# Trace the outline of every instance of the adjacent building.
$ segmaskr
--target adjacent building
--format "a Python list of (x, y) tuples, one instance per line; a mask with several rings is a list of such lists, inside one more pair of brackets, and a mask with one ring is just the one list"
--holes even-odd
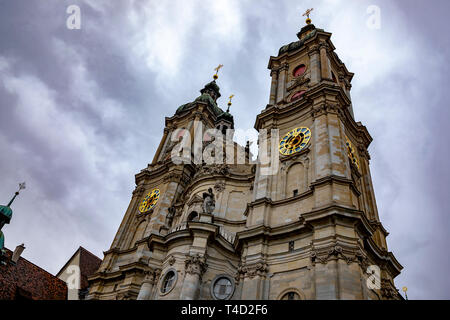
[(102, 260), (92, 253), (80, 246), (57, 274), (56, 277), (60, 279), (66, 283), (68, 287), (68, 300), (84, 300), (89, 288), (88, 277), (95, 273), (98, 269), (102, 261)]

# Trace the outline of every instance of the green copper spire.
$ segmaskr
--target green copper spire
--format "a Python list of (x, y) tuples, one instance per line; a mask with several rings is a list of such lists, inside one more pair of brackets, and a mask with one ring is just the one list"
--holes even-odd
[(16, 198), (19, 194), (20, 190), (25, 189), (25, 182), (19, 184), (19, 190), (15, 193), (13, 197), (6, 206), (0, 205), (0, 257), (3, 253), (4, 243), (4, 235), (2, 231), (1, 230), (5, 224), (9, 224), (11, 220), (13, 212), (11, 208), (10, 207)]

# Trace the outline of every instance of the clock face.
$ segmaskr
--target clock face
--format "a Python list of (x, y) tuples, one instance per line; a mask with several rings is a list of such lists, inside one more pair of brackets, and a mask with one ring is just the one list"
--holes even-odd
[(347, 136), (346, 137), (346, 143), (348, 156), (352, 164), (355, 165), (358, 170), (360, 167), (358, 158), (357, 158), (355, 149), (351, 143)]
[(279, 152), (283, 155), (289, 155), (297, 153), (303, 150), (308, 144), (311, 138), (311, 132), (309, 128), (305, 127), (300, 127), (292, 130), (287, 133), (280, 142), (279, 147)]
[(153, 209), (156, 204), (157, 204), (160, 194), (160, 190), (158, 189), (154, 189), (148, 193), (145, 197), (141, 203), (141, 205), (139, 207), (139, 211), (142, 213), (146, 213)]

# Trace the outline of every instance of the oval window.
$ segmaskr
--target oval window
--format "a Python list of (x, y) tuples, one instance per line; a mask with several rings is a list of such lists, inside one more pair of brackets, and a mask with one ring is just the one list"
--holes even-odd
[(174, 284), (175, 280), (175, 272), (173, 271), (169, 271), (166, 275), (164, 279), (161, 287), (161, 291), (162, 293), (166, 293), (170, 291), (172, 288)]
[(296, 77), (300, 76), (304, 74), (306, 70), (306, 66), (303, 64), (302, 64), (298, 66), (294, 69), (293, 74), (293, 76)]
[(300, 91), (296, 93), (291, 97), (291, 101), (294, 101), (299, 99), (303, 96), (306, 91), (302, 90), (303, 91)]
[(214, 296), (215, 299), (220, 300), (225, 300), (229, 299), (232, 295), (234, 290), (232, 281), (227, 277), (219, 277), (214, 283), (212, 288), (212, 292)]

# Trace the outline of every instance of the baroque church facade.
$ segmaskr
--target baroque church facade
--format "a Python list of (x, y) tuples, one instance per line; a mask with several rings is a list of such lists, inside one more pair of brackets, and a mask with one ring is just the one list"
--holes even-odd
[(277, 174), (269, 175), (263, 174), (264, 164), (250, 162), (249, 148), (235, 144), (233, 148), (244, 152), (246, 163), (234, 164), (178, 163), (171, 157), (185, 131), (193, 137), (215, 127), (225, 134), (234, 127), (233, 115), (217, 106), (220, 91), (215, 79), (201, 90), (201, 95), (194, 101), (181, 106), (172, 117), (166, 117), (164, 133), (152, 163), (135, 175), (136, 187), (119, 229), (97, 272), (89, 278), (90, 288), (88, 299), (134, 299), (145, 300), (178, 299), (401, 299), (393, 281), (403, 268), (387, 248), (386, 238), (388, 234), (379, 219), (370, 172), (368, 147), (372, 139), (366, 127), (354, 119), (350, 90), (353, 75), (335, 53), (330, 33), (315, 27), (309, 19), (297, 35), (298, 40), (280, 48), (278, 56), (270, 58), (268, 66), (272, 79), (268, 106), (256, 117), (255, 127), (257, 131), (267, 130), (269, 138), (273, 129), (280, 130), (277, 144), (267, 146), (269, 154), (278, 153)]

